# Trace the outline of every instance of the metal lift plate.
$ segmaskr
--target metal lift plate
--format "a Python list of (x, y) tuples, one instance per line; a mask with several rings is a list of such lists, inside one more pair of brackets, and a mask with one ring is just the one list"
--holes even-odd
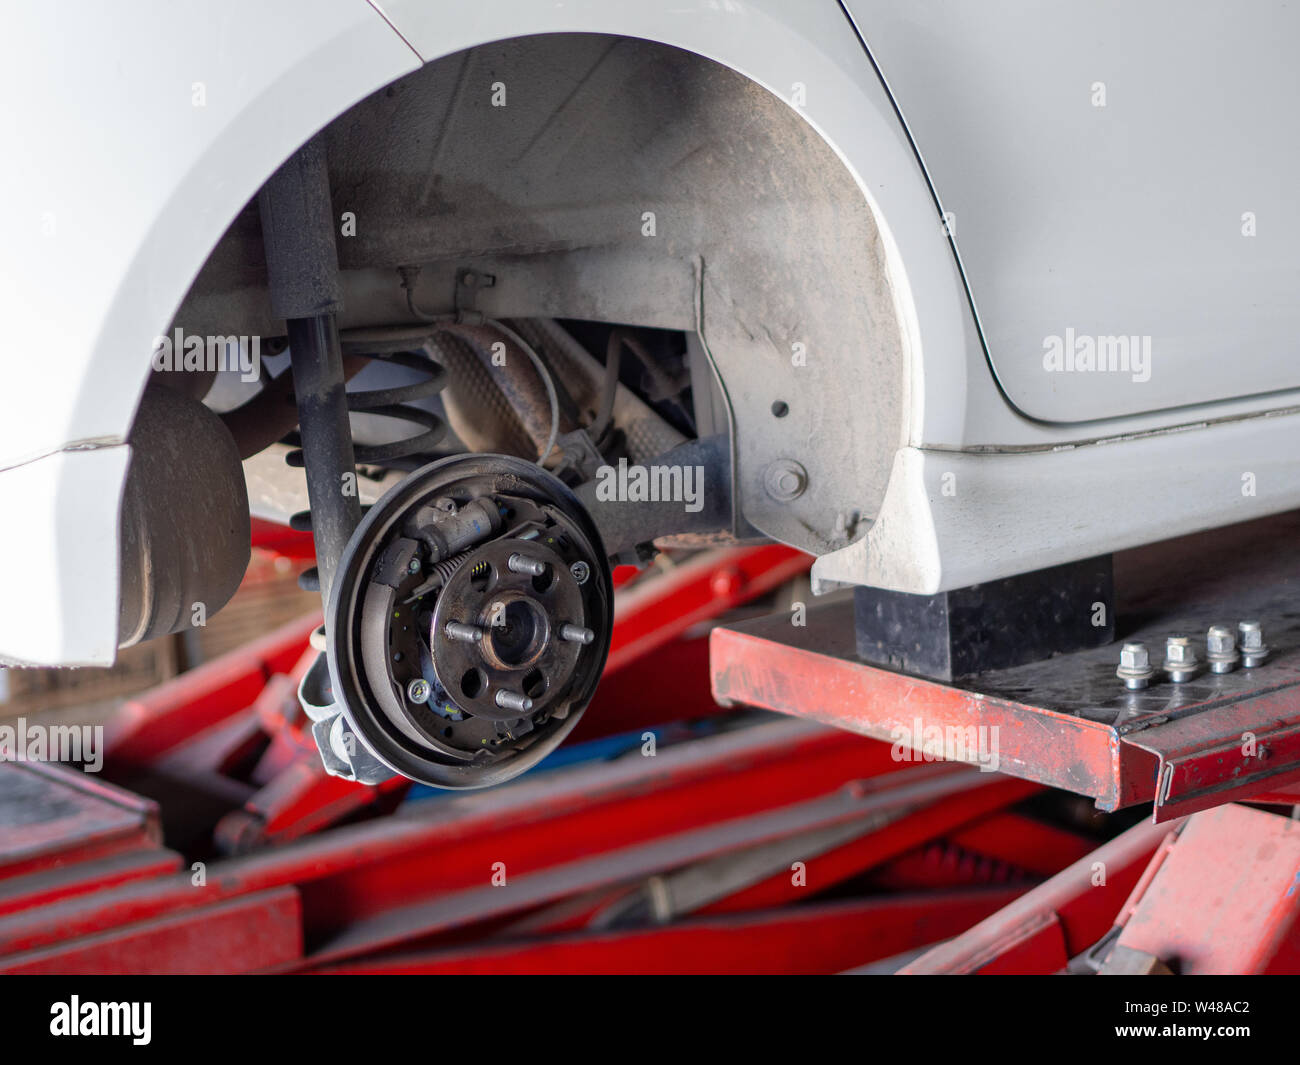
[(1231, 563), (1203, 563), (1206, 534), (1116, 556), (1120, 637), (1146, 642), (1157, 665), (1167, 636), (1181, 631), (1201, 643), (1209, 625), (1261, 618), (1271, 653), (1262, 665), (1225, 674), (1201, 671), (1190, 681), (1173, 685), (1158, 674), (1148, 689), (1128, 692), (1115, 675), (1119, 644), (1068, 654), (951, 683), (926, 680), (864, 663), (856, 654), (852, 602), (840, 599), (811, 607), (801, 627), (784, 614), (715, 629), (710, 639), (714, 697), (819, 721), (920, 751), (935, 753), (1093, 797), (1101, 809), (1112, 810), (1151, 800), (1157, 823), (1230, 801), (1290, 789), (1300, 778), (1300, 568), (1293, 559), (1300, 518), (1289, 514), (1216, 534)]

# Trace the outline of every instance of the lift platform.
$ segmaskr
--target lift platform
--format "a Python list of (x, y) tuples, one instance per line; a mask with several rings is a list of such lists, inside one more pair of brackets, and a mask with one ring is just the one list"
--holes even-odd
[[(611, 660), (585, 734), (528, 777), (489, 791), (449, 797), (399, 781), (381, 790), (324, 775), (292, 692), (312, 655), (307, 638), (320, 619), (306, 618), (137, 698), (111, 722), (102, 781), (65, 766), (0, 764), (0, 888), (0, 973), (297, 973), (1300, 972), (1300, 820), (1257, 803), (1298, 803), (1291, 739), (1299, 635), (1280, 563), (1238, 530), (1237, 573), (1177, 581), (1175, 556), (1116, 558), (1116, 576), (1129, 593), (1118, 625), (1123, 636), (1258, 612), (1275, 650), (1263, 667), (1130, 694), (1118, 689), (1110, 653), (1090, 652), (944, 685), (856, 661), (850, 604), (826, 602), (795, 627), (786, 612), (706, 631), (717, 618), (802, 574), (809, 560), (779, 547), (711, 551), (619, 591)], [(901, 754), (893, 729), (915, 730), (917, 722), (998, 728), (998, 773)], [(1152, 801), (1159, 825), (1127, 815), (1093, 816), (1083, 801), (1047, 783), (1118, 808)], [(711, 644), (713, 692), (727, 701), (786, 711), (806, 721), (742, 709), (720, 714), (708, 687)], [(1266, 535), (1293, 543), (1300, 521), (1283, 519)], [(1259, 764), (1233, 755), (1249, 725)], [(1171, 608), (1162, 587), (1177, 587), (1196, 608)]]
[(1150, 801), (1156, 823), (1241, 799), (1300, 802), (1300, 557), (1293, 548), (1300, 537), (1300, 520), (1291, 514), (1116, 555), (1117, 636), (1146, 643), (1158, 667), (1167, 636), (1184, 632), (1202, 643), (1209, 625), (1259, 619), (1271, 651), (1262, 666), (1215, 675), (1202, 664), (1195, 678), (1175, 685), (1158, 673), (1146, 690), (1129, 691), (1116, 676), (1119, 644), (1073, 652), (947, 684), (864, 663), (856, 652), (853, 603), (843, 598), (807, 609), (806, 618), (772, 616), (713, 630), (711, 641), (712, 690), (720, 701), (766, 708), (903, 745), (921, 758), (954, 758), (1091, 797), (1108, 812)]

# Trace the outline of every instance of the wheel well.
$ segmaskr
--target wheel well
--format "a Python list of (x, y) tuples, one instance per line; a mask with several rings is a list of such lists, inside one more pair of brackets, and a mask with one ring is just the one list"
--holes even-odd
[[(904, 379), (902, 346), (876, 229), (868, 203), (835, 152), (790, 104), (726, 66), (687, 51), (644, 40), (593, 34), (548, 34), (493, 42), (437, 60), (378, 91), (331, 122), (325, 132), (344, 301), (339, 325), (348, 328), (410, 321), (397, 268), (417, 266), (420, 304), (433, 313), (455, 309), (458, 271), (492, 274), (495, 284), (477, 294), (477, 308), (496, 318), (546, 316), (682, 330), (701, 337), (729, 404), (740, 509), (755, 528), (817, 554), (841, 546), (859, 520), (875, 517), (901, 431)], [(191, 334), (278, 336), (283, 326), (271, 316), (255, 198), (214, 248), (171, 325)], [(806, 473), (798, 498), (773, 498), (764, 476), (775, 462), (797, 462)]]

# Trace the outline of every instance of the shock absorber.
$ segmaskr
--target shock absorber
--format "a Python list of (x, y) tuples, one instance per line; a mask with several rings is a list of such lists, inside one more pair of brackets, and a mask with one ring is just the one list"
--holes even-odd
[(355, 461), (348, 423), (346, 393), (336, 316), (342, 305), (325, 151), (319, 136), (301, 147), (268, 181), (258, 197), (273, 314), (286, 320), (299, 425), (322, 598), (327, 604), (333, 576), (348, 541), (362, 517), (355, 489)]
[[(340, 338), (336, 317), (342, 306), (325, 151), (319, 136), (306, 144), (275, 173), (260, 193), (259, 204), (273, 313), (286, 320), (296, 405), (298, 411), (300, 448), (289, 453), (288, 463), (305, 468), (310, 510), (292, 515), (290, 527), (313, 533), (318, 566), (302, 575), (303, 587), (318, 587), (327, 604), (333, 573), (362, 513), (356, 486), (356, 462), (384, 466), (400, 458), (429, 451), (445, 434), (445, 425), (437, 415), (409, 404), (437, 393), (446, 385), (445, 370), (430, 359), (417, 356), (430, 337), (429, 329), (359, 330)], [(425, 373), (424, 381), (354, 393), (346, 390), (343, 355), (384, 361)], [(388, 444), (354, 446), (349, 427), (349, 411), (370, 413), (417, 424), (422, 431)]]

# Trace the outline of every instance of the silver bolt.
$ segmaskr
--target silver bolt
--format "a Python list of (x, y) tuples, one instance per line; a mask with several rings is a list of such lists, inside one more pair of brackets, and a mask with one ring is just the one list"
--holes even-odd
[(564, 641), (589, 644), (594, 640), (594, 631), (581, 626), (566, 623), (560, 627), (560, 636)]
[(1166, 640), (1164, 670), (1172, 682), (1181, 683), (1191, 679), (1196, 674), (1198, 663), (1196, 653), (1189, 638), (1183, 635), (1175, 635)]
[(547, 568), (546, 563), (539, 560), (533, 559), (518, 553), (508, 556), (507, 567), (511, 572), (533, 576), (541, 576), (545, 573)]
[(414, 703), (421, 704), (426, 703), (430, 695), (431, 689), (429, 684), (424, 678), (416, 678), (409, 682), (406, 690), (408, 699)]
[(520, 693), (503, 689), (499, 689), (496, 693), (495, 698), (496, 705), (503, 709), (525, 712), (530, 711), (534, 705), (532, 699)]
[(778, 459), (768, 464), (764, 471), (763, 478), (764, 488), (770, 498), (777, 502), (786, 503), (791, 502), (803, 494), (807, 487), (808, 477), (806, 469), (798, 462), (788, 459)]
[(420, 572), (421, 568), (421, 563), (419, 557), (413, 557), (408, 564), (408, 572), (412, 574), (416, 574)]
[(479, 642), (483, 636), (483, 631), (477, 626), (454, 621), (449, 621), (444, 627), (444, 631), (450, 640), (462, 642)]
[(1269, 652), (1269, 648), (1265, 643), (1261, 622), (1254, 620), (1249, 620), (1238, 623), (1238, 634), (1243, 666), (1250, 668), (1257, 666), (1263, 663)]
[(570, 567), (570, 573), (579, 585), (585, 584), (590, 575), (590, 568), (585, 561), (579, 560), (572, 563)]
[(1116, 672), (1117, 677), (1123, 680), (1128, 690), (1139, 690), (1148, 687), (1151, 679), (1155, 674), (1146, 645), (1140, 642), (1126, 642), (1121, 648), (1120, 664)]
[(1231, 629), (1225, 626), (1216, 625), (1210, 627), (1207, 632), (1207, 660), (1212, 673), (1221, 674), (1233, 671), (1237, 666), (1239, 659), (1234, 635)]

